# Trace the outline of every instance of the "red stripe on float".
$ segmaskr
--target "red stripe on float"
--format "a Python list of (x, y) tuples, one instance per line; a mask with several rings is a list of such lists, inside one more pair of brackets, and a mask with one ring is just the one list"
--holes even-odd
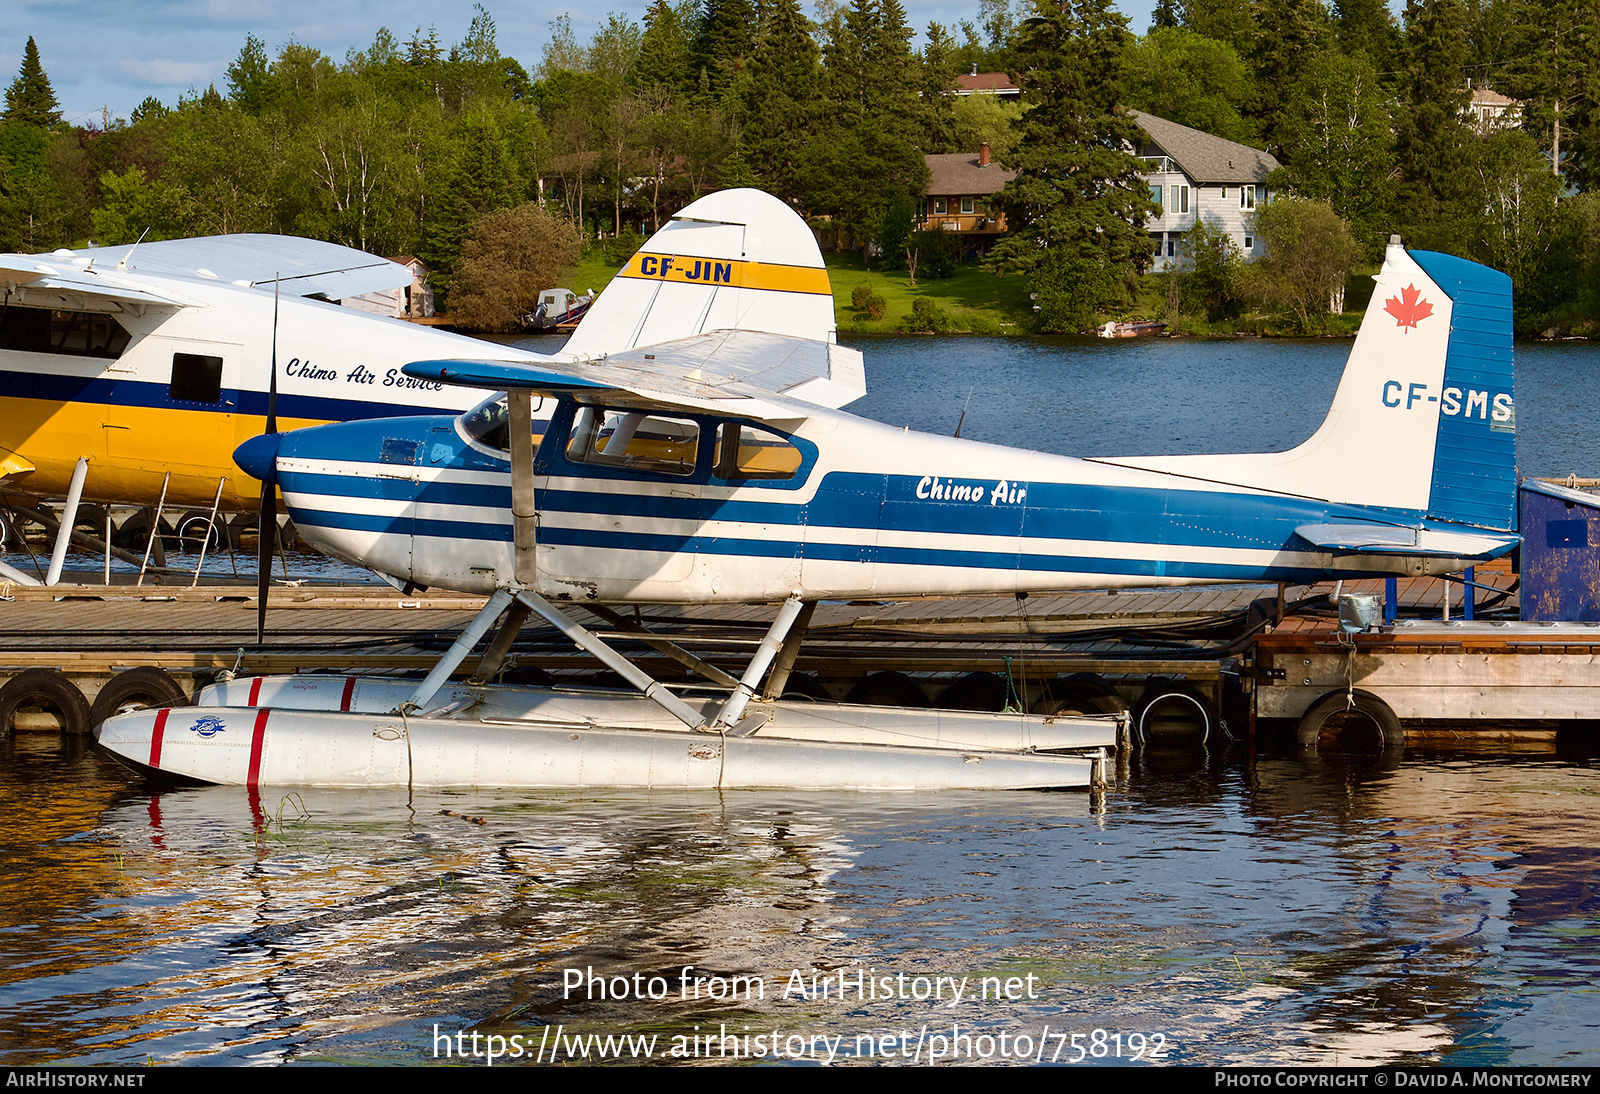
[(262, 708), (258, 712), (254, 725), (251, 747), (251, 752), (246, 782), (246, 786), (257, 786), (259, 773), (263, 749), (265, 730), (270, 712), (269, 708)]
[(254, 706), (257, 704), (263, 678), (258, 676), (252, 679), (247, 706)]
[(340, 709), (343, 712), (349, 712), (356, 682), (355, 676), (348, 676), (345, 680)]
[(159, 767), (165, 725), (171, 708), (163, 707), (158, 710), (152, 730), (149, 757), (149, 766), (153, 768)]

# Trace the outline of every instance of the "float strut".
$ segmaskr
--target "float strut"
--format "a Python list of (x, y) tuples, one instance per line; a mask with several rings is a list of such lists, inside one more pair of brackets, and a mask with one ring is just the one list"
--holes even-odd
[(783, 604), (767, 635), (763, 639), (733, 694), (726, 700), (710, 728), (722, 732), (738, 722), (768, 667), (780, 650), (791, 627), (805, 606), (795, 593)]
[(650, 699), (691, 729), (704, 730), (708, 728), (703, 717), (648, 674), (611, 647), (601, 638), (570, 619), (544, 598), (531, 590), (524, 590), (516, 594), (518, 600), (559, 630), (571, 641), (616, 672)]
[(519, 601), (513, 601), (505, 612), (499, 629), (489, 644), (469, 682), (479, 684), (487, 682), (498, 673), (513, 643), (531, 614), (530, 610)]
[(400, 706), (400, 712), (412, 712), (424, 709), (498, 617), (505, 611), (512, 599), (512, 593), (502, 589), (492, 594), (481, 611), (469, 624), (408, 700)]
[(641, 625), (626, 618), (606, 607), (598, 604), (586, 604), (585, 609), (618, 630), (638, 635), (645, 644), (716, 683), (728, 687), (737, 687), (738, 680), (669, 640), (654, 635)]
[(51, 586), (58, 583), (72, 535), (88, 464), (88, 457), (81, 457), (75, 465), (62, 512), (61, 521), (48, 570), (45, 584)]

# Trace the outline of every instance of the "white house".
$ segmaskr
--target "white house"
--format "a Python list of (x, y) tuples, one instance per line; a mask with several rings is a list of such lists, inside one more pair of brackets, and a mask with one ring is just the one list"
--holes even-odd
[(1147, 223), (1155, 250), (1154, 270), (1166, 269), (1181, 252), (1181, 238), (1201, 220), (1229, 233), (1247, 261), (1261, 254), (1252, 227), (1254, 209), (1267, 198), (1266, 177), (1281, 166), (1271, 154), (1142, 112), (1128, 112), (1147, 136), (1137, 153), (1150, 167), (1147, 177), (1152, 201), (1161, 208)]

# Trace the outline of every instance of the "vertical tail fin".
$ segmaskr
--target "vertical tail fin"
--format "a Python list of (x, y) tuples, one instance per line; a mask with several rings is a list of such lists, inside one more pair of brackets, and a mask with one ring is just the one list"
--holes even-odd
[(836, 332), (831, 286), (814, 235), (800, 217), (781, 200), (755, 189), (734, 189), (710, 195), (690, 204), (659, 229), (604, 290), (562, 351), (561, 357), (590, 358), (715, 330), (749, 330), (832, 342)]
[(1464, 259), (1428, 252), (1407, 253), (1397, 240), (1391, 242), (1371, 300), (1327, 418), (1309, 440), (1285, 453), (1125, 458), (1103, 461), (1323, 500), (1398, 510), (1445, 521), (1497, 529), (1514, 529), (1516, 491), (1511, 286), (1508, 276)]

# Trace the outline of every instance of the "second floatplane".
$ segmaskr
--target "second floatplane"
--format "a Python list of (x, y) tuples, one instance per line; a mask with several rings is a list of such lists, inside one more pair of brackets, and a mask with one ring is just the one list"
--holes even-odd
[[(449, 785), (895, 788), (1084, 786), (1094, 778), (1095, 755), (1116, 743), (1116, 721), (786, 703), (780, 698), (816, 602), (1240, 581), (1279, 582), (1453, 572), (1514, 549), (1515, 456), (1509, 279), (1451, 256), (1408, 252), (1393, 243), (1328, 418), (1311, 439), (1286, 453), (1081, 460), (899, 430), (834, 409), (862, 384), (859, 354), (795, 329), (712, 329), (578, 363), (445, 360), (408, 364), (408, 375), (496, 392), (459, 417), (355, 423), (263, 436), (239, 449), (241, 467), (279, 489), (302, 535), (324, 552), (377, 569), (398, 584), (487, 593), (486, 607), (421, 684), (302, 677), (233, 682), (197, 697), (202, 706), (119, 716), (100, 727), (100, 741), (134, 763), (214, 782)], [(643, 602), (779, 604), (768, 634), (737, 678), (650, 633), (639, 638), (704, 677), (705, 690), (669, 689), (576, 619), (569, 606)], [(798, 230), (785, 206), (745, 190), (696, 203), (709, 245), (646, 258), (670, 297), (671, 272), (728, 266), (729, 278), (769, 294), (804, 291), (822, 268), (761, 268), (744, 241)], [(555, 627), (637, 689), (627, 694), (450, 683), (482, 641), (474, 680), (492, 680), (519, 628), (535, 618)], [(550, 414), (536, 437), (535, 403)]]

